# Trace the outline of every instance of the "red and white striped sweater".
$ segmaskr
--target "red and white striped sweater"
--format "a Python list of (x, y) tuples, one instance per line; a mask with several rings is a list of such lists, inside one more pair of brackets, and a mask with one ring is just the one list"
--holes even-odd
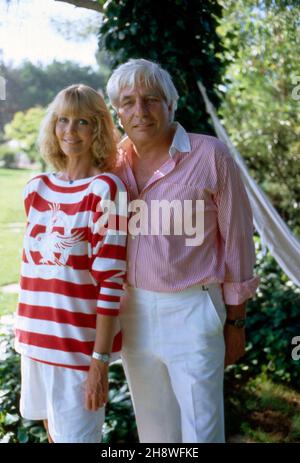
[[(126, 190), (121, 180), (113, 174), (102, 174), (86, 179), (77, 180), (71, 184), (58, 179), (54, 174), (41, 174), (30, 180), (24, 189), (24, 198), (27, 217), (27, 228), (24, 240), (21, 275), (21, 287), (16, 322), (16, 348), (17, 352), (40, 361), (82, 370), (88, 370), (95, 339), (96, 313), (111, 316), (118, 316), (120, 298), (122, 294), (126, 268), (127, 208)], [(113, 352), (118, 352), (121, 347), (121, 334), (118, 326), (113, 345)], [(108, 207), (109, 201), (113, 201), (116, 209)]]

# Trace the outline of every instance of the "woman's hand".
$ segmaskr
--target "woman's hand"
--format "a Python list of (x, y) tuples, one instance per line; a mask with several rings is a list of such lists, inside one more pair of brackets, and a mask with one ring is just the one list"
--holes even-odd
[(85, 400), (85, 406), (87, 410), (93, 411), (97, 411), (101, 407), (105, 405), (108, 399), (108, 370), (109, 366), (106, 363), (92, 358), (90, 366), (86, 383)]

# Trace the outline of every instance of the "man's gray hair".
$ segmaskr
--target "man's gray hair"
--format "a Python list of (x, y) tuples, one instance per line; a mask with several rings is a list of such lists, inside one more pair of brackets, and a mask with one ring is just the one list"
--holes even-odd
[(177, 107), (178, 93), (174, 85), (170, 74), (159, 65), (151, 61), (144, 59), (130, 59), (130, 60), (116, 68), (113, 72), (107, 83), (107, 93), (113, 107), (118, 111), (120, 92), (125, 88), (133, 88), (137, 85), (143, 84), (147, 87), (154, 87), (158, 89), (167, 103), (171, 108), (171, 121), (173, 121), (175, 112)]

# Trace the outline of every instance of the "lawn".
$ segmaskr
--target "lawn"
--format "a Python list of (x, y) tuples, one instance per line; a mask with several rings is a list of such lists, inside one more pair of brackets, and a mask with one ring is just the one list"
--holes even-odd
[(1, 187), (0, 206), (0, 222), (1, 226), (12, 223), (22, 223), (25, 221), (25, 217), (23, 205), (23, 199), (22, 195), (23, 189), (28, 179), (34, 175), (32, 171), (20, 169), (6, 169), (0, 168), (0, 183)]
[(17, 294), (3, 292), (3, 286), (18, 282), (20, 265), (23, 236), (25, 225), (25, 217), (22, 194), (24, 186), (30, 177), (34, 175), (32, 171), (17, 169), (0, 169), (0, 184), (1, 188), (0, 203), (0, 257), (1, 261), (0, 284), (0, 316), (9, 313), (13, 313), (15, 309), (17, 298)]
[(263, 373), (255, 378), (251, 378), (244, 385), (237, 381), (233, 383), (227, 384), (226, 397), (226, 412), (227, 430), (229, 430), (228, 441), (234, 443), (240, 442), (249, 443), (300, 443), (300, 393), (284, 384), (277, 384), (272, 381)]

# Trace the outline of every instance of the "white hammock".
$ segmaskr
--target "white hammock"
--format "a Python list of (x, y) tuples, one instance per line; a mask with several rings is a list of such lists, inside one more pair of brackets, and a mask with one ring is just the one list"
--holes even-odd
[(238, 151), (231, 141), (225, 129), (222, 125), (211, 102), (208, 98), (205, 88), (199, 81), (198, 86), (206, 105), (206, 109), (212, 120), (216, 134), (228, 147), (232, 155), (239, 166), (247, 191), (253, 212), (254, 224), (261, 238), (263, 245), (267, 246), (271, 254), (275, 259), (286, 274), (296, 285), (300, 286), (300, 242), (292, 233), (270, 202), (267, 197), (255, 181), (249, 174), (245, 163)]

